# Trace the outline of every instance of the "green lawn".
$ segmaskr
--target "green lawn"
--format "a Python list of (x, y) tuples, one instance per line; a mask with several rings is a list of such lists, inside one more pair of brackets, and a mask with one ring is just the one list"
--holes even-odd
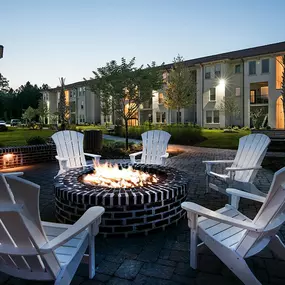
[[(250, 131), (240, 131), (236, 133), (225, 133), (221, 130), (202, 130), (202, 136), (206, 138), (206, 140), (200, 143), (195, 145), (195, 146), (216, 148), (237, 149), (238, 143), (239, 138), (250, 133)], [(0, 132), (0, 146), (13, 146), (26, 145), (26, 140), (31, 137), (35, 136), (39, 136), (45, 138), (49, 137), (56, 131), (50, 130), (30, 130), (26, 128), (17, 128), (9, 127), (9, 131), (5, 132)], [(80, 126), (77, 128), (86, 130), (91, 129), (99, 129), (97, 126), (95, 127), (88, 126), (84, 127)]]
[(202, 136), (206, 138), (206, 140), (194, 146), (207, 147), (212, 148), (233, 149), (237, 149), (240, 136), (241, 137), (250, 134), (250, 131), (245, 131), (241, 130), (236, 133), (224, 133), (223, 130), (213, 130), (203, 129), (202, 132)]
[(9, 130), (6, 132), (0, 132), (0, 146), (18, 146), (27, 145), (26, 140), (31, 137), (38, 136), (45, 138), (47, 138), (51, 136), (55, 131), (51, 130), (45, 130), (47, 129), (41, 130), (30, 130), (27, 128), (19, 128), (9, 127)]

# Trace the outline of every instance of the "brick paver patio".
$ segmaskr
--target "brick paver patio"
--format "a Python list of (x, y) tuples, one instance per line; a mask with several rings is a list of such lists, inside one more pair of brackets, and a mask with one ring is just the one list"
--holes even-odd
[[(72, 283), (85, 285), (98, 284), (156, 284), (163, 285), (186, 284), (207, 285), (242, 284), (224, 264), (205, 247), (201, 248), (198, 259), (198, 270), (192, 270), (189, 265), (189, 231), (186, 218), (176, 226), (169, 227), (163, 232), (152, 233), (147, 236), (137, 236), (126, 238), (104, 238), (100, 236), (96, 236), (96, 256), (97, 274), (93, 280), (88, 280), (88, 265), (81, 264)], [(234, 157), (235, 151), (188, 147), (187, 152), (175, 157), (169, 158), (167, 165), (187, 172), (192, 179), (188, 200), (193, 201), (214, 210), (223, 206), (227, 201), (226, 197), (213, 191), (205, 195), (205, 167), (201, 160), (230, 159)], [(57, 162), (35, 165), (23, 169), (26, 178), (41, 185), (40, 206), (42, 220), (55, 221), (54, 212), (53, 178), (58, 170)], [(278, 260), (268, 249), (247, 260), (248, 264), (262, 284), (285, 284), (285, 261)], [(263, 169), (259, 172), (255, 183), (259, 189), (267, 191), (273, 176), (271, 171)], [(49, 282), (32, 282), (10, 277), (0, 272), (0, 284), (52, 284)], [(260, 204), (246, 200), (242, 200), (240, 205), (243, 213), (251, 217), (255, 216)], [(280, 232), (280, 236), (284, 241), (285, 233), (285, 227)]]

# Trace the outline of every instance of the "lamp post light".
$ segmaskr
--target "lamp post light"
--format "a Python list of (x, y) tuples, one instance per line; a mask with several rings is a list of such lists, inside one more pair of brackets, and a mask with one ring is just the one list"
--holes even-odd
[(4, 57), (3, 56), (4, 46), (0, 45), (0, 59)]

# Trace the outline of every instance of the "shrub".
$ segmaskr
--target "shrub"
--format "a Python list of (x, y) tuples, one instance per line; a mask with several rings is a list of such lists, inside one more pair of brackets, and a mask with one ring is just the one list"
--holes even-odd
[(234, 126), (233, 129), (233, 130), (238, 131), (240, 128), (238, 126)]
[(8, 131), (8, 127), (7, 126), (3, 124), (4, 125), (0, 125), (0, 132), (3, 132)]
[(44, 144), (46, 143), (45, 139), (39, 136), (33, 136), (35, 137), (31, 137), (26, 140), (28, 146), (29, 145), (35, 145)]
[[(167, 132), (171, 134), (170, 143), (177, 144), (189, 145), (193, 145), (200, 142), (204, 140), (204, 139), (201, 134), (201, 128), (197, 126), (193, 127), (193, 126), (178, 124), (175, 124), (171, 125), (154, 125), (151, 129), (156, 130), (162, 130)], [(139, 126), (130, 126), (129, 129), (129, 138), (137, 139), (141, 139), (141, 134), (149, 130), (149, 126), (147, 125), (143, 125)], [(125, 136), (125, 130), (123, 127), (121, 130), (121, 135), (119, 136)], [(114, 134), (118, 135), (116, 132)]]
[(242, 130), (247, 131), (249, 131), (251, 129), (247, 126), (246, 126), (242, 128)]

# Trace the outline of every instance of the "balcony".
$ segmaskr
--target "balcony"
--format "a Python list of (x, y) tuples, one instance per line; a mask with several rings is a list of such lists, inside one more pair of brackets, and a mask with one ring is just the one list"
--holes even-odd
[(251, 94), (250, 100), (250, 104), (268, 104), (268, 94), (264, 95), (256, 95), (252, 96)]

